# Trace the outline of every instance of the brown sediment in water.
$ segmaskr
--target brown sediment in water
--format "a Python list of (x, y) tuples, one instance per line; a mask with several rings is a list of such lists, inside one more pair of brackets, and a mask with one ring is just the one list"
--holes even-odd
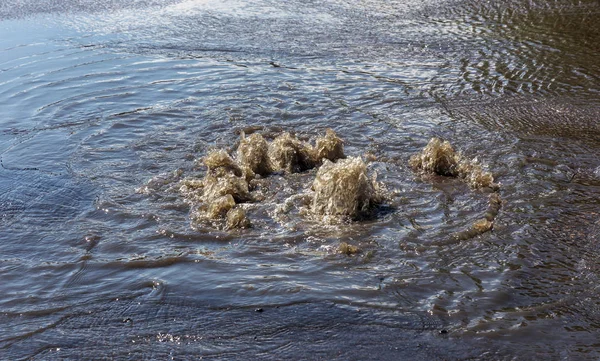
[(237, 157), (241, 165), (248, 168), (254, 173), (263, 176), (268, 176), (272, 171), (272, 166), (269, 157), (269, 146), (266, 140), (259, 133), (255, 133), (247, 137), (243, 134), (237, 150)]
[(493, 222), (497, 216), (502, 205), (502, 201), (498, 193), (492, 193), (489, 197), (488, 204), (488, 208), (485, 214), (485, 219), (486, 219), (491, 222)]
[(481, 234), (491, 230), (493, 226), (493, 222), (490, 221), (484, 218), (478, 220), (474, 222), (471, 228), (474, 232), (477, 232), (477, 234)]
[(315, 167), (315, 153), (313, 147), (309, 144), (301, 141), (289, 133), (285, 132), (274, 139), (269, 145), (268, 155), (274, 170), (282, 170), (288, 173), (295, 173), (304, 171)]
[(432, 138), (424, 149), (419, 153), (411, 157), (409, 161), (409, 166), (426, 173), (431, 173), (443, 176), (458, 177), (463, 179), (470, 187), (475, 189), (484, 188), (491, 188), (495, 190), (499, 187), (494, 181), (493, 176), (490, 172), (484, 170), (482, 166), (475, 161), (470, 161), (462, 157), (460, 153), (456, 152), (450, 143), (437, 138)]
[(486, 218), (476, 220), (469, 229), (453, 234), (450, 241), (440, 242), (440, 245), (444, 244), (453, 243), (456, 241), (462, 241), (474, 238), (487, 232), (493, 230), (493, 221), (491, 221)]
[(493, 230), (495, 220), (502, 205), (502, 201), (498, 193), (494, 192), (489, 195), (488, 203), (488, 207), (483, 218), (481, 218), (472, 223), (470, 227), (463, 231), (455, 233), (452, 236), (449, 240), (438, 242), (435, 244), (440, 245), (449, 244), (474, 238), (485, 233)]
[(323, 164), (319, 169), (313, 184), (314, 195), (310, 207), (314, 215), (322, 216), (323, 220), (330, 222), (337, 218), (343, 219), (347, 218), (354, 220), (370, 216), (374, 206), (382, 202), (381, 188), (375, 179), (368, 178), (366, 165), (361, 158), (348, 157), (335, 163), (325, 160)]

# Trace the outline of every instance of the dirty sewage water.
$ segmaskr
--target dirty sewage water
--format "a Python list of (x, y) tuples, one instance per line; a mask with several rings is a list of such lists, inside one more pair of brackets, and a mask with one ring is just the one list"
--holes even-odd
[(597, 0), (509, 0), (501, 2), (337, 0), (324, 2), (213, 0), (74, 1), (46, 2), (23, 0), (0, 4), (0, 311), (0, 358), (12, 359), (311, 359), (510, 360), (515, 359), (594, 360), (599, 358), (600, 151), (600, 26)]

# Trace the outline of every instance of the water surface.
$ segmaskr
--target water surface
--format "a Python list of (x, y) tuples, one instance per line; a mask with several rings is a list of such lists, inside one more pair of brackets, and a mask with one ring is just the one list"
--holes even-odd
[[(160, 0), (125, 2), (115, 0), (101, 3), (20, 1), (18, 5), (0, 5), (0, 229), (0, 324), (0, 353), (9, 359), (164, 358), (302, 359), (598, 359), (600, 319), (599, 289), (600, 179), (600, 9), (596, 1), (503, 1), (499, 3), (450, 1), (262, 1)], [(170, 188), (180, 175), (203, 176), (195, 161), (215, 147), (233, 151), (242, 131), (272, 134), (288, 130), (308, 140), (322, 134), (330, 127), (344, 140), (348, 156), (376, 155), (369, 168), (394, 194), (376, 219), (343, 226), (326, 226), (304, 219), (296, 210), (283, 220), (269, 211), (293, 193), (309, 188), (315, 172), (269, 177), (269, 201), (250, 210), (254, 228), (229, 232), (190, 225), (189, 204)], [(496, 176), (503, 204), (492, 231), (464, 241), (446, 242), (451, 235), (464, 230), (486, 212), (488, 195), (455, 179), (418, 176), (407, 163), (434, 136), (446, 138), (467, 157), (475, 158)], [(361, 247), (362, 253), (350, 256), (335, 253), (340, 241)]]

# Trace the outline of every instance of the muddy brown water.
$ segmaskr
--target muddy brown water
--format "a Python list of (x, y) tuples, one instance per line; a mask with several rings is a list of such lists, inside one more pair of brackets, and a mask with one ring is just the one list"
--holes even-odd
[[(522, 359), (591, 360), (600, 358), (600, 261), (600, 7), (597, 1), (368, 1), (174, 0), (42, 3), (31, 0), (0, 4), (0, 359), (249, 359)], [(370, 160), (368, 170), (394, 194), (371, 218), (348, 224), (325, 224), (303, 215), (295, 195), (310, 191), (317, 169), (294, 174), (275, 173), (260, 181), (263, 201), (246, 207), (253, 228), (229, 231), (191, 223), (191, 206), (172, 186), (182, 177), (203, 177), (205, 170), (196, 163), (212, 149), (224, 149), (234, 156), (241, 132), (272, 137), (287, 131), (310, 143), (330, 127), (344, 140), (345, 154)], [(489, 194), (457, 179), (416, 174), (407, 162), (434, 137), (442, 138), (493, 173), (502, 203), (491, 231), (464, 239), (451, 238), (485, 215)], [(361, 253), (348, 255), (337, 252), (341, 242), (360, 248)]]

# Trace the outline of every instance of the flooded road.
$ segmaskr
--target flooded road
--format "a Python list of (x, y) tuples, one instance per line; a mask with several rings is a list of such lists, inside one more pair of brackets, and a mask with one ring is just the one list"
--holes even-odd
[[(71, 0), (44, 4), (29, 0), (0, 7), (0, 291), (0, 358), (15, 359), (249, 359), (428, 359), (521, 359), (592, 360), (600, 358), (600, 103), (600, 9), (597, 1), (505, 1), (499, 2), (338, 0), (323, 2), (171, 0), (84, 2)], [(331, 128), (344, 142), (344, 154), (366, 160), (368, 171), (388, 192), (373, 217), (340, 224), (305, 216), (300, 198), (311, 194), (318, 168), (295, 173), (279, 171), (256, 180), (257, 197), (243, 205), (252, 228), (224, 230), (217, 224), (194, 222), (196, 205), (179, 192), (183, 180), (207, 175), (201, 160), (218, 148), (235, 157), (241, 135), (260, 134), (270, 141), (286, 131), (312, 145)], [(455, 238), (484, 216), (490, 205), (490, 190), (471, 187), (461, 179), (418, 173), (408, 163), (435, 136), (449, 141), (460, 154), (493, 174), (501, 204), (490, 232)], [(341, 243), (358, 252), (340, 252)]]

